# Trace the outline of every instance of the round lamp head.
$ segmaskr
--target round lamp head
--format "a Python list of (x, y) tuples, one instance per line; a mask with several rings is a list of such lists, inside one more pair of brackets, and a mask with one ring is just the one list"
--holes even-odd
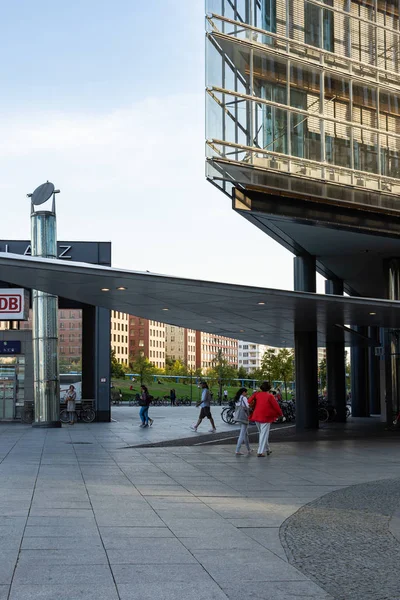
[(37, 206), (44, 203), (51, 197), (55, 190), (54, 184), (50, 182), (46, 182), (35, 189), (35, 190), (31, 196), (31, 203)]

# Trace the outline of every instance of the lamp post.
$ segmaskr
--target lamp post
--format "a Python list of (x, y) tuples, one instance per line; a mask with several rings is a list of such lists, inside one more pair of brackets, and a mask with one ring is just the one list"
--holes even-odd
[[(59, 418), (60, 404), (58, 357), (58, 297), (38, 290), (32, 290), (32, 305), (33, 327), (32, 335), (34, 371), (34, 393), (35, 419), (32, 427), (52, 428), (62, 426)], [(32, 256), (57, 259), (57, 238), (56, 227), (55, 194), (60, 192), (49, 181), (37, 188), (33, 193), (27, 195), (31, 200), (31, 240)], [(34, 209), (47, 202), (52, 197), (51, 209)]]

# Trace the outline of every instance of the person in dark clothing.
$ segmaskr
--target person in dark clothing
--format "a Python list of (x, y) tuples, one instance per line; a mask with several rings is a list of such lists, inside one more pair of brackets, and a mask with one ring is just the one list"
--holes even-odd
[(140, 407), (141, 406), (139, 414), (142, 422), (140, 427), (147, 427), (152, 425), (153, 421), (148, 414), (149, 406), (152, 400), (152, 396), (149, 394), (147, 386), (143, 385), (141, 387)]
[(175, 389), (171, 389), (170, 392), (170, 396), (171, 406), (176, 406), (176, 394)]

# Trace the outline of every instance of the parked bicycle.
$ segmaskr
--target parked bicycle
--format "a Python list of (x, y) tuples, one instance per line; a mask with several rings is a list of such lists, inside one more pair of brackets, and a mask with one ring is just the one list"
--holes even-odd
[(293, 400), (286, 400), (288, 401), (279, 400), (278, 402), (284, 416), (279, 418), (277, 422), (281, 421), (290, 422), (295, 420), (295, 404)]
[[(80, 407), (76, 406), (75, 414), (78, 421), (80, 420), (86, 423), (90, 423), (95, 420), (96, 414), (94, 410), (89, 406), (84, 405)], [(70, 423), (70, 413), (65, 409), (60, 412), (60, 421), (63, 423)]]
[(34, 420), (34, 408), (33, 403), (31, 404), (25, 404), (22, 410), (21, 415), (21, 422), (25, 423), (26, 424), (32, 424)]
[(234, 418), (235, 408), (235, 404), (233, 401), (229, 401), (229, 406), (224, 408), (221, 412), (221, 417), (224, 422), (228, 424), (235, 424), (236, 422)]

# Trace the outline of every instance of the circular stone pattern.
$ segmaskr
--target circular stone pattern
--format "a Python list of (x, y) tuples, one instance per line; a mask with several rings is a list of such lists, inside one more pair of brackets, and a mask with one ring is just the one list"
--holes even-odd
[(286, 552), (289, 562), (311, 579), (337, 600), (394, 600), (400, 598), (400, 578), (399, 573), (400, 543), (389, 530), (391, 516), (400, 508), (400, 478), (356, 485), (332, 492), (301, 508), (284, 523), (280, 530), (281, 542)]

